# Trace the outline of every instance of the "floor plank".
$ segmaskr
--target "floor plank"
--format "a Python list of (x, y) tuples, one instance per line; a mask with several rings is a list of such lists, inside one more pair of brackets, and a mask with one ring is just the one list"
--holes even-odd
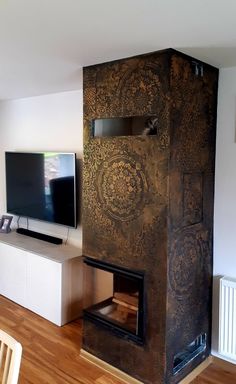
[(234, 370), (232, 367), (230, 370), (224, 369), (213, 362), (209, 367), (205, 369), (202, 373), (193, 380), (191, 384), (236, 384), (236, 365)]
[[(14, 303), (0, 295), (0, 328), (6, 331), (18, 340), (23, 345), (23, 354), (19, 380), (19, 384), (123, 384), (123, 382), (117, 379), (90, 363), (80, 357), (80, 352), (82, 333), (82, 322), (80, 319), (72, 322), (62, 327), (57, 326), (28, 310)], [(230, 370), (224, 369), (213, 363), (197, 377), (193, 380), (192, 384), (236, 384), (236, 368)]]
[(18, 340), (23, 345), (23, 351), (22, 362), (20, 371), (19, 384), (92, 384), (96, 383), (101, 384), (106, 382), (106, 384), (123, 384), (121, 381), (115, 380), (112, 376), (86, 361), (80, 357), (81, 336), (82, 320), (76, 320), (62, 327), (57, 326), (37, 315), (12, 302), (0, 295), (0, 328), (6, 331)]

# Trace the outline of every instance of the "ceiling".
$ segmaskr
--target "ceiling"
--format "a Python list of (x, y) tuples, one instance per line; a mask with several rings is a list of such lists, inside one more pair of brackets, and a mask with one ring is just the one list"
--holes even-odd
[(172, 47), (218, 67), (227, 67), (236, 66), (236, 0), (230, 0), (91, 0), (0, 0), (0, 100), (26, 97), (78, 89), (82, 88), (82, 67), (93, 64)]

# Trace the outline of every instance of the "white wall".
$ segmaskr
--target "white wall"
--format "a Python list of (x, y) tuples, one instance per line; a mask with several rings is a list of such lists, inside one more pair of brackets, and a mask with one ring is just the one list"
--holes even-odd
[(216, 160), (215, 195), (214, 232), (214, 284), (213, 307), (213, 354), (217, 354), (218, 342), (218, 329), (219, 277), (224, 275), (236, 278), (236, 178), (236, 144), (235, 140), (236, 120), (236, 67), (225, 69), (220, 70), (219, 85), (217, 127)]
[[(5, 180), (5, 168), (4, 151), (52, 151), (77, 152), (77, 158), (82, 159), (83, 141), (82, 137), (83, 117), (83, 101), (82, 90), (77, 91), (66, 92), (29, 98), (0, 102), (0, 208), (0, 214), (6, 213)], [(33, 220), (29, 220), (29, 229), (61, 237), (66, 239), (67, 235), (67, 227), (45, 223)], [(69, 229), (68, 243), (74, 244), (80, 246), (82, 242), (81, 225), (76, 229)], [(24, 226), (24, 219), (21, 219), (20, 226)]]

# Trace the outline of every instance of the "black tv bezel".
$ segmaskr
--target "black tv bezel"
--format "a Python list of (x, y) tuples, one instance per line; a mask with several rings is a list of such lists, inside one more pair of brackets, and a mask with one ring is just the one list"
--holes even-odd
[[(13, 215), (17, 216), (21, 218), (31, 219), (37, 221), (46, 223), (54, 225), (62, 226), (74, 229), (78, 228), (77, 227), (78, 216), (77, 197), (77, 167), (76, 165), (77, 161), (76, 152), (52, 151), (54, 150), (50, 151), (29, 151), (31, 152), (23, 151), (5, 151), (5, 180), (6, 202), (6, 207), (7, 213)], [(43, 154), (46, 153), (52, 153), (58, 154), (73, 155), (74, 159), (74, 225), (70, 225), (56, 222), (57, 221), (50, 221), (45, 219), (41, 219), (33, 216), (27, 215), (25, 215), (21, 213), (20, 214), (16, 211), (10, 210), (8, 209), (7, 192), (7, 173), (6, 158), (7, 154), (22, 154), (26, 155)]]

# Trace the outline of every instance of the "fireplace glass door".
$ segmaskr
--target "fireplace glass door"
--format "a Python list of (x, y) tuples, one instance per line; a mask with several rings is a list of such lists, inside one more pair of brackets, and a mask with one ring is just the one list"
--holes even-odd
[(144, 296), (143, 292), (144, 288), (144, 277), (143, 273), (118, 267), (110, 264), (86, 257), (84, 261), (89, 267), (104, 271), (109, 274), (110, 280), (112, 283), (112, 291), (109, 291), (103, 295), (102, 301), (98, 298), (94, 304), (84, 310), (84, 316), (92, 321), (102, 325), (119, 335), (133, 340), (139, 343), (143, 343), (144, 331)]

